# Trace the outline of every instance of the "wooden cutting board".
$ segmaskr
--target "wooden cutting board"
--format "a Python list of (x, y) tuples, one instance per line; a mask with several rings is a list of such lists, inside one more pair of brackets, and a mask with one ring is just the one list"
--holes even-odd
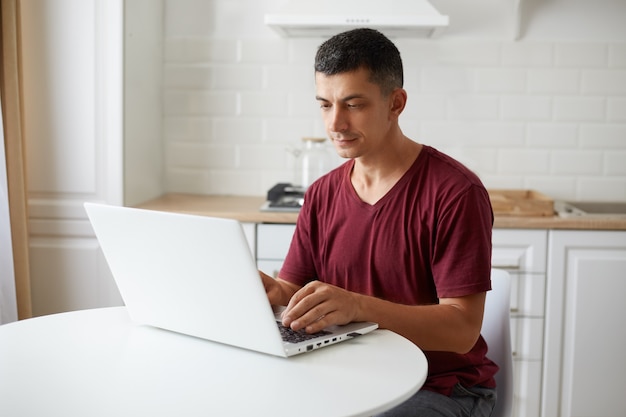
[(552, 199), (545, 195), (536, 191), (530, 190), (489, 189), (489, 193), (493, 210), (495, 215), (504, 216), (533, 216), (538, 217), (554, 215), (554, 203)]

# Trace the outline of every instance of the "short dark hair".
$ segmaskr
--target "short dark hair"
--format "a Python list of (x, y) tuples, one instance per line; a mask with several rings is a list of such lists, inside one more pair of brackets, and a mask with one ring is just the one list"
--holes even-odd
[(321, 44), (316, 54), (314, 67), (315, 71), (327, 75), (333, 75), (353, 71), (364, 68), (370, 71), (370, 81), (378, 85), (384, 95), (390, 94), (394, 89), (403, 87), (403, 70), (402, 61), (398, 49), (387, 37), (377, 30), (366, 28), (359, 28), (337, 34)]

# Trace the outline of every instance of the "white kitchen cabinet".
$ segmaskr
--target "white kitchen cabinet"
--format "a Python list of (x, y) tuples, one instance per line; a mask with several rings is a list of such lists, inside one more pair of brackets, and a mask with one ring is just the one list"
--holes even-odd
[(550, 231), (550, 258), (548, 270), (547, 301), (544, 382), (543, 386), (542, 417), (619, 417), (626, 416), (626, 362), (623, 357), (626, 350), (626, 334), (624, 330), (626, 282), (626, 231), (577, 231)]
[(513, 417), (538, 416), (540, 409), (541, 387), (541, 371), (543, 364), (543, 334), (544, 330), (547, 244), (548, 230), (540, 229), (535, 230), (517, 229), (494, 229), (492, 237), (493, 246), (492, 267), (507, 270), (511, 276), (511, 325), (514, 366), (514, 396)]
[(246, 239), (251, 251), (251, 254), (254, 258), (256, 251), (256, 223), (246, 222), (241, 223), (242, 229), (246, 238)]
[(271, 276), (276, 277), (279, 272), (290, 245), (295, 229), (295, 224), (262, 224), (257, 224), (257, 234), (256, 255), (257, 265), (260, 270)]
[(538, 417), (541, 404), (540, 389), (542, 377), (542, 361), (522, 361), (516, 360), (513, 362), (514, 380), (514, 402), (512, 412), (512, 416), (525, 417)]

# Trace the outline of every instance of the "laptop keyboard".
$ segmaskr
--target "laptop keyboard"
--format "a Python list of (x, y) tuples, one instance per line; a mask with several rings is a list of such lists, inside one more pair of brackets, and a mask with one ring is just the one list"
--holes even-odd
[(327, 331), (322, 331), (315, 333), (310, 334), (305, 332), (304, 330), (296, 331), (288, 327), (284, 326), (279, 322), (277, 322), (283, 341), (292, 343), (296, 343), (305, 341), (313, 339), (324, 336), (331, 333)]

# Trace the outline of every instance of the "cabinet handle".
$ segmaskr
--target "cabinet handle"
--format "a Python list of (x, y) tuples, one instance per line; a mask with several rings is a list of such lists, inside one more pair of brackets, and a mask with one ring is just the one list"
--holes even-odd
[(510, 308), (510, 312), (513, 313), (518, 313), (519, 311), (519, 309), (517, 308)]
[(521, 270), (521, 266), (519, 264), (515, 263), (504, 263), (500, 264), (492, 263), (492, 268), (503, 269), (514, 271), (518, 271)]

